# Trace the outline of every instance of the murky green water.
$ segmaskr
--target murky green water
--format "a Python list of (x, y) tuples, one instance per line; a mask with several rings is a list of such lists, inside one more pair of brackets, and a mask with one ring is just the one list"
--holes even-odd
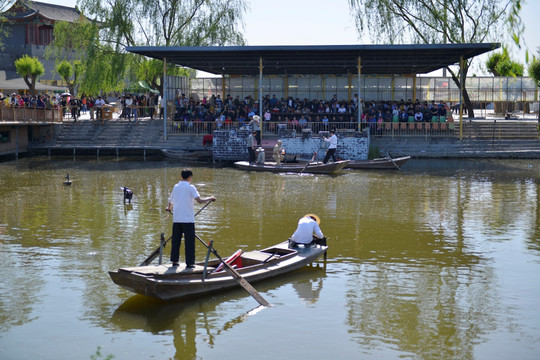
[[(319, 215), (330, 246), (328, 261), (271, 281), (254, 285), (274, 307), (250, 314), (258, 304), (241, 289), (189, 302), (164, 303), (132, 294), (113, 284), (106, 271), (139, 263), (158, 245), (160, 232), (170, 234), (171, 220), (164, 211), (171, 188), (180, 179), (181, 163), (104, 160), (52, 160), (40, 158), (0, 164), (0, 359), (88, 359), (101, 347), (102, 358), (111, 353), (115, 359), (228, 359), (246, 357), (258, 359), (329, 359), (339, 357), (370, 359), (538, 359), (540, 352), (540, 161), (480, 161), (412, 160), (399, 172), (348, 171), (338, 176), (249, 173), (229, 168), (194, 167), (194, 182), (202, 196), (215, 195), (218, 199), (197, 216), (197, 233), (205, 240), (213, 239), (220, 254), (227, 255), (239, 248), (253, 249), (269, 246), (291, 236), (299, 217), (310, 211)], [(129, 186), (135, 193), (132, 206), (124, 206), (120, 186)], [(74, 185), (63, 186), (65, 173), (69, 173)], [(197, 258), (203, 260), (206, 251), (198, 245)]]

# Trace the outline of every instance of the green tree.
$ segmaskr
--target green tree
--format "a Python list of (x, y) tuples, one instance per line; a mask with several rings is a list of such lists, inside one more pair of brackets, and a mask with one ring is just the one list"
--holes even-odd
[[(512, 26), (516, 28), (521, 24), (519, 16), (521, 1), (517, 0), (349, 0), (350, 7), (356, 14), (355, 18), (358, 30), (361, 34), (367, 29), (371, 34), (372, 39), (391, 43), (406, 42), (432, 44), (437, 43), (484, 43), (501, 39), (508, 26)], [(463, 84), (461, 84), (459, 71), (447, 66), (447, 69), (456, 85), (464, 88), (463, 99), (469, 116), (474, 118), (474, 109), (466, 88), (466, 80), (472, 58), (463, 63)], [(515, 35), (519, 37), (519, 30)], [(508, 19), (513, 19), (513, 23)]]
[(79, 85), (79, 91), (85, 94), (96, 94), (120, 91), (125, 87), (126, 66), (129, 62), (128, 56), (109, 43), (101, 42), (100, 35), (100, 28), (96, 22), (90, 21), (83, 15), (77, 22), (56, 22), (54, 30), (54, 40), (48, 48), (46, 54), (47, 58), (54, 58), (58, 64), (67, 60), (71, 65), (74, 72), (79, 74), (74, 81), (74, 86)]
[[(506, 48), (501, 52), (492, 53), (486, 62), (486, 66), (489, 72), (495, 76), (518, 77), (522, 77), (524, 74), (524, 65), (518, 62), (512, 60)], [(506, 114), (509, 110), (513, 110), (513, 103), (505, 102), (495, 102), (495, 112), (499, 114)], [(528, 111), (528, 107), (526, 103), (525, 106), (524, 111)]]
[[(534, 79), (538, 87), (540, 87), (540, 61), (537, 57), (536, 59), (535, 57), (529, 66), (528, 73), (529, 71), (529, 76)], [(540, 124), (540, 109), (539, 107), (538, 117), (538, 121)], [(540, 51), (539, 54), (540, 56)]]
[(506, 48), (502, 52), (492, 53), (488, 58), (486, 62), (487, 70), (495, 76), (503, 76), (522, 77), (524, 74), (524, 65), (511, 59)]
[[(246, 9), (245, 0), (145, 0), (80, 0), (78, 5), (85, 10), (87, 16), (95, 17), (100, 23), (102, 28), (100, 41), (110, 45), (120, 53), (125, 52), (125, 47), (132, 46), (206, 46), (215, 45), (244, 44), (243, 37), (238, 28), (242, 25), (242, 17)], [(156, 77), (160, 77), (159, 85), (163, 83), (163, 64), (159, 61), (144, 61), (134, 60), (129, 58), (122, 65), (132, 73), (125, 77), (147, 74), (142, 78), (151, 83), (158, 84)]]
[(67, 84), (70, 93), (76, 96), (77, 94), (77, 88), (79, 84), (79, 80), (82, 73), (82, 64), (80, 60), (73, 61), (73, 65), (69, 62), (67, 60), (63, 60), (57, 65), (56, 69), (58, 73), (64, 80)]
[[(139, 63), (135, 66), (137, 79), (139, 79), (145, 82), (153, 89), (163, 93), (163, 83), (162, 81), (164, 73), (163, 61), (155, 59), (148, 59), (139, 57)], [(194, 71), (191, 71), (185, 68), (169, 65), (167, 68), (167, 74), (172, 75), (190, 77), (195, 77)]]
[(15, 60), (15, 65), (17, 73), (22, 76), (30, 91), (33, 95), (37, 94), (35, 89), (38, 77), (42, 76), (45, 72), (43, 64), (35, 57), (31, 57), (27, 55), (23, 55), (22, 57)]

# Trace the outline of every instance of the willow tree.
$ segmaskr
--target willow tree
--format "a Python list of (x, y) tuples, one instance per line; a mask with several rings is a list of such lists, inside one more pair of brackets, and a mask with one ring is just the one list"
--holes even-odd
[[(349, 0), (350, 7), (354, 11), (358, 31), (362, 33), (367, 30), (377, 42), (400, 43), (422, 43), (426, 44), (449, 43), (476, 43), (499, 42), (508, 31), (509, 25), (514, 31), (514, 35), (518, 41), (521, 33), (519, 12), (521, 8), (521, 1), (517, 0)], [(463, 85), (463, 101), (468, 113), (469, 117), (474, 117), (474, 109), (466, 88), (466, 80), (472, 59), (468, 59), (462, 64), (463, 77), (460, 77), (459, 69), (447, 66), (447, 70), (457, 86)]]
[[(85, 10), (85, 15), (97, 19), (101, 25), (102, 33), (102, 41), (124, 49), (129, 46), (195, 46), (234, 45), (245, 44), (240, 29), (242, 22), (242, 17), (246, 10), (245, 0), (79, 0), (79, 7)], [(152, 73), (162, 73), (158, 76), (163, 77), (163, 64), (159, 62), (146, 63), (142, 62), (134, 62), (138, 65), (153, 66)]]
[(82, 74), (82, 61), (78, 60), (73, 61), (73, 64), (67, 61), (68, 60), (63, 60), (57, 65), (56, 69), (58, 73), (66, 83), (68, 87), (70, 93), (76, 96), (77, 94), (77, 89), (79, 84), (79, 80)]
[[(528, 72), (529, 70), (529, 76), (534, 79), (537, 86), (538, 87), (540, 87), (540, 61), (537, 57), (530, 63), (529, 67)], [(538, 114), (538, 121), (540, 124), (540, 107), (539, 105)], [(540, 50), (539, 52), (539, 57), (540, 55)]]
[[(159, 91), (159, 93), (163, 93), (163, 84), (162, 79), (164, 74), (163, 63), (161, 60), (142, 58), (140, 59), (134, 59), (137, 65), (135, 66), (136, 72), (136, 77), (144, 82), (152, 89)], [(169, 64), (167, 68), (167, 74), (171, 75), (189, 77), (195, 77), (194, 70), (190, 70)]]
[[(72, 69), (76, 71), (79, 76), (74, 81), (73, 87), (79, 87), (80, 93), (96, 95), (103, 92), (121, 91), (125, 85), (126, 65), (129, 61), (121, 49), (101, 40), (100, 31), (100, 24), (81, 16), (76, 22), (66, 22), (62, 21), (55, 23), (53, 42), (47, 48), (46, 57), (55, 59), (57, 66), (63, 62), (68, 62)], [(68, 68), (65, 64), (64, 70)]]
[(27, 55), (23, 55), (23, 56), (17, 59), (14, 63), (17, 73), (22, 76), (32, 95), (36, 95), (36, 86), (39, 77), (43, 75), (45, 71), (43, 64), (39, 61), (37, 57), (31, 57)]

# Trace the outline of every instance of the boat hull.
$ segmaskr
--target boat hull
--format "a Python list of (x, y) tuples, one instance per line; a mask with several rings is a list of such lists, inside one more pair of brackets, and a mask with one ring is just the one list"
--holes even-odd
[(290, 173), (304, 173), (327, 174), (335, 173), (343, 169), (349, 164), (350, 160), (342, 160), (340, 161), (324, 164), (320, 162), (313, 162), (306, 166), (306, 163), (297, 163), (293, 164), (289, 163), (283, 163), (279, 166), (272, 162), (266, 162), (263, 164), (252, 164), (246, 161), (240, 161), (233, 163), (236, 167), (243, 170), (263, 172)]
[(195, 162), (211, 162), (213, 158), (213, 154), (212, 150), (195, 150), (191, 151), (187, 150), (182, 150), (162, 149), (161, 151), (164, 156), (171, 159), (181, 160)]
[[(195, 269), (185, 269), (184, 264), (174, 268), (170, 265), (164, 265), (121, 268), (115, 271), (108, 271), (114, 283), (132, 292), (169, 301), (197, 297), (234, 288), (239, 287), (239, 282), (225, 271), (214, 273), (207, 273), (203, 280), (203, 264), (198, 262)], [(236, 269), (244, 279), (251, 283), (278, 276), (298, 269), (313, 262), (327, 250), (326, 246), (315, 245), (308, 247), (301, 246), (294, 249), (288, 249), (288, 243), (284, 242), (273, 247), (259, 251), (247, 252), (241, 255), (247, 265)], [(209, 265), (218, 265), (215, 260)]]
[(410, 155), (398, 158), (383, 158), (368, 160), (353, 160), (348, 163), (347, 168), (356, 169), (377, 169), (398, 170), (410, 159)]

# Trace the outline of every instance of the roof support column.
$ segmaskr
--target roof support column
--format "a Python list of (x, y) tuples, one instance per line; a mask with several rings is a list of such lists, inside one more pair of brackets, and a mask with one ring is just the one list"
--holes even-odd
[(285, 96), (284, 97), (285, 101), (288, 101), (288, 76), (286, 71), (285, 70), (284, 79), (284, 92)]
[(417, 82), (417, 74), (413, 74), (413, 103), (417, 98), (417, 88), (416, 90)]
[(347, 73), (348, 79), (348, 101), (350, 104), (352, 97), (352, 74), (351, 74), (348, 69)]
[(358, 92), (357, 115), (358, 116), (357, 120), (358, 124), (358, 130), (360, 133), (361, 129), (361, 120), (362, 106), (361, 101), (362, 103), (363, 96), (360, 91), (361, 79), (361, 58), (359, 55), (358, 60)]
[(460, 70), (460, 107), (459, 114), (460, 122), (459, 127), (460, 125), (459, 132), (459, 139), (462, 140), (463, 138), (463, 79), (463, 55), (461, 55), (460, 58), (460, 64), (459, 62)]
[(227, 100), (226, 101), (225, 95), (226, 97), (226, 82), (224, 73), (222, 73), (222, 92), (221, 97), (223, 105), (225, 105)]
[(163, 59), (163, 67), (164, 65), (163, 74), (163, 86), (162, 101), (164, 105), (163, 108), (164, 113), (163, 114), (164, 124), (163, 122), (164, 130), (164, 140), (167, 140), (167, 100), (166, 96), (167, 90), (167, 59), (165, 56)]
[(262, 93), (263, 83), (263, 62), (262, 55), (259, 60), (259, 112), (260, 120), (261, 144), (258, 144), (262, 146), (262, 138), (264, 125), (263, 112), (263, 97)]

